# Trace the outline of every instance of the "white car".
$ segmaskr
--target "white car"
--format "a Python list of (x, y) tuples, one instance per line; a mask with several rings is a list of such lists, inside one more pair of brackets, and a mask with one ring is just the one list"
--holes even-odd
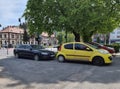
[(54, 47), (44, 48), (47, 50), (54, 51), (52, 52), (57, 52), (58, 51), (58, 47), (60, 46), (52, 46)]

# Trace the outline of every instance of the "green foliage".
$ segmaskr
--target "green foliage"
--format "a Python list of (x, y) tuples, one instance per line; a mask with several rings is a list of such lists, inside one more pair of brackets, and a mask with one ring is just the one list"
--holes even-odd
[[(120, 1), (118, 0), (28, 0), (27, 7), (23, 16), (25, 16), (26, 20), (27, 20), (29, 29), (31, 34), (36, 33), (41, 33), (44, 31), (49, 32), (47, 33), (52, 34), (55, 30), (59, 31), (63, 30), (67, 30), (67, 32), (72, 32), (74, 33), (81, 34), (83, 40), (88, 41), (92, 38), (90, 38), (93, 34), (98, 33), (106, 33), (110, 32), (120, 24)], [(77, 36), (75, 34), (73, 35)]]
[(67, 38), (66, 38), (64, 37), (66, 36), (65, 31), (61, 31), (63, 32), (57, 32), (58, 45), (59, 44), (61, 44), (66, 42), (66, 40), (67, 39), (67, 42), (73, 42), (74, 40), (74, 35), (70, 33), (67, 33)]

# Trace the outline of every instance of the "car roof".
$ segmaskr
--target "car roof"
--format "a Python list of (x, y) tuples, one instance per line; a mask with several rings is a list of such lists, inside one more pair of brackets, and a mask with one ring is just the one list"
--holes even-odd
[(73, 43), (74, 44), (75, 43), (86, 44), (83, 42), (69, 42), (61, 44), (63, 45)]

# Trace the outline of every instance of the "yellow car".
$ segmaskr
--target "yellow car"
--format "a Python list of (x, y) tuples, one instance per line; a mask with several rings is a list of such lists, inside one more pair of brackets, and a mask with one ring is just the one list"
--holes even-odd
[(106, 50), (101, 49), (97, 49), (91, 45), (87, 43), (79, 42), (69, 42), (71, 43), (66, 43), (62, 44), (59, 48), (56, 56), (58, 61), (60, 62), (64, 62), (66, 60), (72, 60), (72, 61), (76, 60), (74, 61), (78, 60), (83, 61), (87, 61), (91, 62), (95, 65), (99, 65), (98, 66), (108, 63), (106, 64), (111, 63), (112, 63), (112, 55)]

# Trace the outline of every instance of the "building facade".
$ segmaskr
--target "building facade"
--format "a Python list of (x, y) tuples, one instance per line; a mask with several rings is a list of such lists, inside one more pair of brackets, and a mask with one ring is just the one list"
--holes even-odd
[[(8, 45), (12, 45), (14, 47), (18, 44), (23, 44), (24, 42), (23, 43), (23, 38), (24, 30), (16, 26), (9, 26), (1, 30), (0, 31), (0, 47), (8, 47)], [(45, 46), (57, 45), (55, 44), (57, 44), (57, 40), (55, 36), (54, 35), (54, 34), (50, 36), (48, 35), (49, 34), (44, 32), (40, 35), (41, 37), (40, 45), (41, 44)], [(38, 44), (37, 40), (36, 42), (34, 35), (33, 37), (30, 37), (28, 43), (29, 44)]]
[(120, 43), (120, 27), (116, 28), (112, 33), (111, 31), (109, 41), (111, 43)]
[(120, 27), (117, 28), (113, 30), (113, 32), (108, 33), (110, 34), (97, 34), (93, 35), (92, 40), (94, 42), (96, 42), (104, 44), (109, 44), (116, 43), (120, 43)]
[(10, 45), (14, 46), (18, 44), (23, 43), (23, 36), (24, 30), (16, 26), (9, 26), (5, 28), (4, 27), (1, 31), (0, 29), (0, 46), (3, 47), (8, 47), (6, 46)]

